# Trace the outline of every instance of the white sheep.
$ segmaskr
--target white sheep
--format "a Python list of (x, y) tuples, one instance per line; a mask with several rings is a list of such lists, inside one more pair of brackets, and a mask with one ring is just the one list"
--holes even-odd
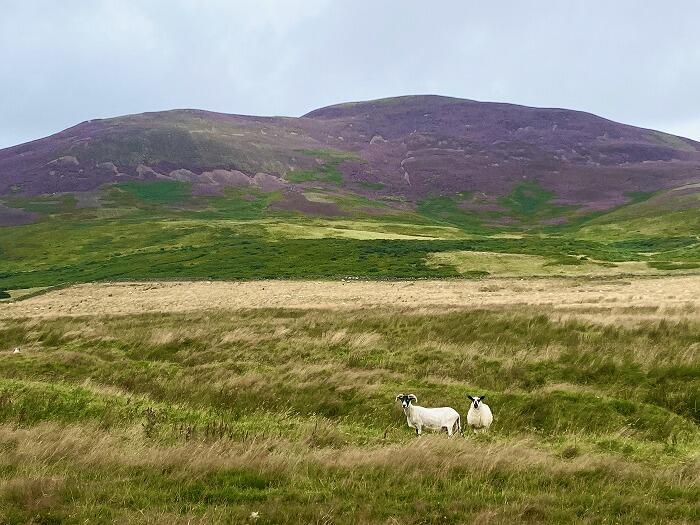
[(485, 431), (489, 428), (493, 421), (493, 416), (489, 406), (482, 402), (486, 396), (478, 396), (474, 397), (467, 395), (471, 402), (467, 417), (467, 422), (474, 432)]
[(407, 419), (408, 426), (415, 429), (417, 436), (421, 436), (423, 428), (434, 430), (446, 430), (449, 437), (452, 436), (455, 431), (462, 432), (460, 415), (457, 411), (450, 407), (427, 408), (412, 404), (417, 401), (416, 395), (410, 394), (400, 394), (396, 396), (396, 400), (401, 402), (402, 407)]
[(17, 354), (21, 353), (21, 351), (19, 347), (15, 347), (12, 352), (13, 354)]

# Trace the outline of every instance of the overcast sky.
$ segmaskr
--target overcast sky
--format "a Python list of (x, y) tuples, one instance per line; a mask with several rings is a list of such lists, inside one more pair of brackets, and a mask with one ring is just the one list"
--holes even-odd
[(696, 0), (637, 1), (627, 0), (458, 0), (452, 1), (394, 0), (0, 0), (0, 148), (45, 136), (87, 119), (173, 108), (199, 108), (232, 113), (297, 116), (315, 108), (334, 103), (407, 94), (434, 93), (474, 99), (585, 110), (626, 123), (663, 130), (700, 140), (700, 2)]

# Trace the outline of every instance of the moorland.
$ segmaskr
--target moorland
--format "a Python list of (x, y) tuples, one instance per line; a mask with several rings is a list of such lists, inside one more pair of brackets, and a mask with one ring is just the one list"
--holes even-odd
[[(0, 520), (4, 523), (544, 523), (696, 523), (700, 514), (700, 144), (689, 139), (624, 125), (581, 112), (421, 96), (336, 105), (297, 118), (227, 115), (195, 110), (178, 110), (89, 121), (47, 138), (0, 150)], [(394, 398), (399, 393), (414, 393), (424, 406), (451, 405), (465, 415), (468, 394), (486, 395), (496, 419), (489, 433), (451, 438), (438, 434), (415, 438)]]

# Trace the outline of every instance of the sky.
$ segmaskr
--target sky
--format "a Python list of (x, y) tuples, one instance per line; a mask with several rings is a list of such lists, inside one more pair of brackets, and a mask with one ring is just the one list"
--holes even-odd
[(297, 116), (328, 104), (410, 94), (439, 94), (479, 100), (584, 110), (621, 122), (657, 129), (700, 140), (700, 2), (693, 0), (642, 1), (638, 0), (441, 0), (109, 0), (0, 0), (0, 148), (46, 136), (85, 120), (164, 109), (193, 108), (241, 114)]

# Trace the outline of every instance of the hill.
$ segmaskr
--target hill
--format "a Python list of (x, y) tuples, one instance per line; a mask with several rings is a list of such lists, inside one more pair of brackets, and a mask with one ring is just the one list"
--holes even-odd
[(26, 289), (68, 282), (118, 278), (267, 278), (360, 276), (374, 278), (549, 274), (611, 274), (694, 271), (700, 267), (700, 185), (700, 144), (687, 139), (616, 123), (587, 113), (429, 96), (411, 96), (323, 107), (299, 118), (229, 115), (196, 110), (178, 110), (89, 121), (43, 139), (0, 150), (0, 284), (0, 289)]
[(53, 136), (0, 151), (0, 195), (26, 195), (93, 190), (106, 183), (142, 180), (169, 180), (193, 182), (195, 194), (218, 194), (223, 187), (250, 185), (285, 187), (292, 190), (311, 185), (343, 188), (367, 196), (402, 197), (414, 204), (427, 197), (468, 192), (478, 193), (460, 204), (466, 209), (500, 209), (506, 216), (509, 211), (501, 200), (520, 187), (550, 196), (554, 204), (592, 210), (608, 209), (627, 202), (631, 193), (657, 191), (697, 181), (700, 176), (700, 143), (658, 132), (619, 124), (587, 113), (557, 109), (544, 109), (433, 96), (411, 96), (326, 107), (295, 119), (229, 115), (193, 110), (177, 110), (85, 122)]

